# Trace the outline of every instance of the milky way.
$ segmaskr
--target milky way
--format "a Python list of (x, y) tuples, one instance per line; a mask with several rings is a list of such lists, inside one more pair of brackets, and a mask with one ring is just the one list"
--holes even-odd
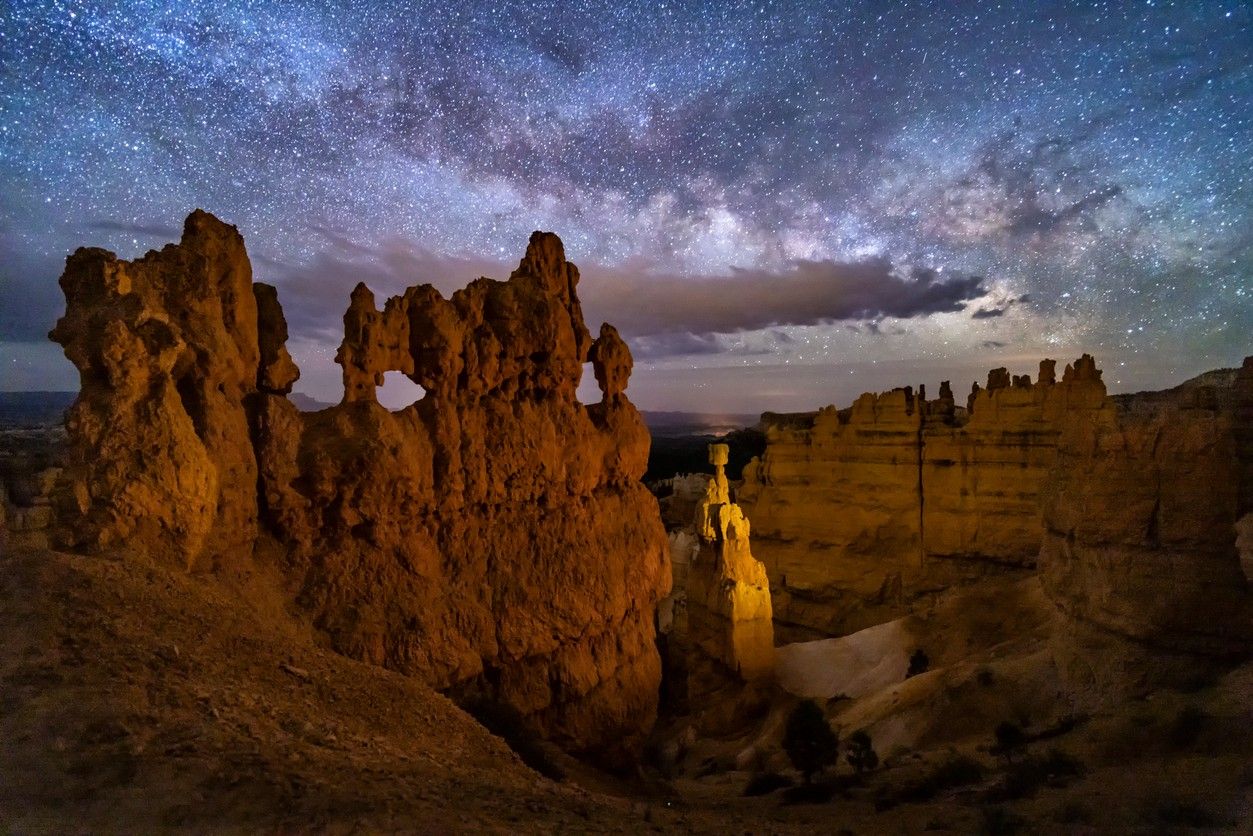
[(868, 390), (951, 377), (959, 390), (991, 365), (1029, 372), (1038, 358), (1096, 353), (1113, 390), (1160, 387), (1253, 353), (1253, 11), (1242, 3), (961, 4), (711, 3), (180, 3), (9, 3), (0, 14), (0, 388), (73, 389), (74, 371), (44, 336), (62, 308), (56, 281), (65, 254), (79, 245), (105, 246), (128, 258), (177, 238), (182, 217), (198, 205), (240, 226), (260, 279), (278, 284), (304, 375), (299, 388), (328, 401), (339, 397), (332, 359), (349, 290), (360, 279), (383, 295), (426, 280), (448, 292), (479, 274), (505, 277), (533, 228), (557, 231), (584, 276), (580, 291), (590, 320), (619, 322), (639, 360), (630, 393), (645, 407), (744, 411), (811, 408)]

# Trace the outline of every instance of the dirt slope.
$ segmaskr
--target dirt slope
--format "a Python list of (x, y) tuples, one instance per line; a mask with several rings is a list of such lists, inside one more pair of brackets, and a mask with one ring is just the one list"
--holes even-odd
[(638, 831), (647, 808), (546, 781), (524, 766), (508, 748), (439, 694), (414, 680), (324, 651), (253, 582), (233, 587), (136, 561), (29, 551), (0, 557), (0, 828), (18, 832), (150, 832), (166, 829), (202, 832), (373, 832)]

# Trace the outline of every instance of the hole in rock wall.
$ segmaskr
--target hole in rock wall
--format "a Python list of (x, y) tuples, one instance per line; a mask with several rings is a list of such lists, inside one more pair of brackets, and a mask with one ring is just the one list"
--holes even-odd
[(340, 403), (343, 397), (342, 368), (334, 362), (336, 345), (317, 341), (294, 338), (288, 342), (288, 349), (300, 371), (300, 377), (288, 398), (301, 412), (315, 412)]
[(404, 409), (424, 397), (426, 393), (424, 388), (399, 371), (390, 371), (385, 374), (383, 386), (379, 387), (376, 391), (378, 402), (386, 408), (394, 412)]
[(593, 363), (587, 362), (582, 365), (582, 374), (577, 391), (577, 398), (580, 403), (586, 404), (599, 403), (602, 398), (602, 394), (597, 384), (593, 369)]

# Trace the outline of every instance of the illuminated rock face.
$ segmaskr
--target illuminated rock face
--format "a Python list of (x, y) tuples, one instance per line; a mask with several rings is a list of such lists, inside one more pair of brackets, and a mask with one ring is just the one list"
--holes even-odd
[(703, 499), (696, 508), (695, 526), (699, 547), (687, 575), (687, 598), (689, 641), (703, 659), (692, 662), (688, 697), (697, 698), (703, 693), (718, 688), (727, 673), (744, 682), (771, 678), (774, 667), (774, 643), (770, 589), (765, 566), (751, 555), (749, 539), (750, 525), (739, 506), (732, 502), (725, 470), (728, 454), (727, 444), (710, 444), (710, 463), (716, 468)]
[(249, 262), (239, 233), (199, 210), (186, 220), (183, 242), (128, 263), (100, 249), (80, 249), (68, 258), (60, 283), (67, 300), (66, 312), (51, 334), (80, 372), (81, 393), (66, 418), (71, 450), (69, 502), (60, 519), (67, 524), (70, 546), (105, 547), (123, 543), (192, 561), (211, 547), (220, 554), (250, 547), (257, 533), (256, 466), (244, 401), (256, 391), (259, 364), (258, 315)]
[[(101, 250), (80, 250), (69, 258), (63, 279), (68, 311), (53, 333), (82, 374), (82, 391), (67, 423), (75, 457), (67, 469), (71, 546), (86, 548), (119, 545), (206, 566), (277, 552), (295, 599), (336, 649), (350, 656), (421, 677), (438, 687), (502, 700), (520, 710), (540, 732), (569, 749), (610, 758), (637, 749), (654, 719), (661, 666), (653, 640), (653, 607), (671, 586), (668, 549), (656, 502), (641, 484), (651, 439), (624, 392), (631, 367), (629, 350), (610, 326), (593, 342), (584, 325), (576, 293), (578, 274), (555, 235), (537, 233), (508, 282), (479, 279), (447, 300), (427, 284), (388, 300), (380, 312), (363, 284), (353, 291), (337, 361), (344, 367), (344, 403), (321, 412), (302, 415), (284, 396), (299, 374), (283, 346), (287, 330), (274, 290), (253, 283), (243, 241), (234, 229), (199, 211), (188, 218), (182, 243), (128, 264)], [(393, 414), (376, 403), (375, 388), (388, 370), (400, 370), (427, 390), (424, 399)], [(583, 406), (574, 397), (584, 361), (590, 359), (605, 396), (600, 403)]]
[(766, 565), (773, 584), (776, 624), (788, 638), (801, 639), (850, 633), (904, 615), (934, 591), (997, 570), (1034, 567), (1041, 540), (1041, 488), (1053, 463), (1063, 416), (1099, 407), (1106, 395), (1091, 357), (1084, 356), (1056, 383), (1053, 361), (1041, 362), (1040, 380), (1033, 385), (1027, 376), (1012, 378), (1004, 368), (990, 372), (986, 389), (976, 386), (967, 410), (958, 410), (946, 381), (938, 399), (927, 401), (922, 387), (861, 396), (849, 410), (825, 407), (809, 420), (767, 421), (767, 451), (762, 461), (746, 468), (741, 503), (754, 523), (756, 553)]
[(1191, 685), (1249, 653), (1253, 634), (1253, 608), (1237, 545), (1237, 522), (1253, 509), (1249, 480), (1253, 466), (1247, 442), (1253, 426), (1253, 361), (1248, 359), (1233, 389), (1206, 388), (1105, 400), (1098, 409), (1068, 415), (1043, 501), (1044, 535), (1040, 558), (1040, 577), (1059, 614), (1053, 645), (1060, 667), (1080, 693), (1097, 698), (1124, 691), (1137, 692), (1161, 685)]

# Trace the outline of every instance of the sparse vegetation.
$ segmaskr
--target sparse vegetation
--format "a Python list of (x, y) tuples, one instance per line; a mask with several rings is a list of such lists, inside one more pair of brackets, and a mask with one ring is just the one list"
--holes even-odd
[(849, 738), (846, 745), (847, 750), (846, 760), (856, 773), (860, 774), (875, 769), (879, 763), (879, 758), (873, 747), (870, 735), (865, 730), (860, 730), (853, 733)]
[(878, 810), (888, 809), (902, 803), (918, 803), (927, 801), (947, 790), (976, 783), (983, 779), (984, 771), (982, 766), (975, 760), (967, 756), (954, 754), (931, 769), (921, 777), (894, 790), (886, 791), (876, 798), (875, 805)]
[(805, 783), (809, 784), (814, 774), (819, 773), (827, 766), (836, 763), (839, 750), (838, 736), (831, 728), (822, 709), (813, 700), (804, 700), (796, 705), (788, 717), (782, 745), (793, 765), (802, 775)]
[(923, 649), (917, 648), (910, 657), (908, 669), (906, 675), (907, 679), (926, 672), (929, 668), (930, 659), (927, 653)]

